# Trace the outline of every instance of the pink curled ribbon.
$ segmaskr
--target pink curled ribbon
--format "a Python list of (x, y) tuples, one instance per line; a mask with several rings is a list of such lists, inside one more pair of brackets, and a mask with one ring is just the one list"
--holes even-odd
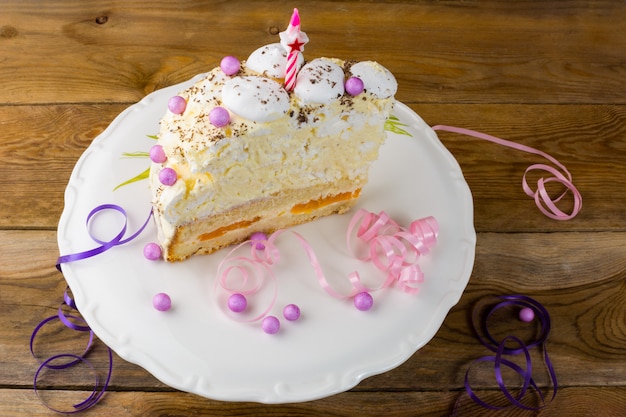
[[(468, 369), (465, 375), (465, 390), (472, 400), (487, 409), (498, 410), (507, 408), (511, 405), (522, 409), (536, 411), (544, 407), (555, 398), (558, 386), (555, 372), (546, 349), (546, 343), (551, 325), (550, 316), (547, 310), (537, 301), (530, 297), (522, 295), (507, 295), (496, 297), (494, 304), (487, 308), (482, 320), (480, 314), (485, 305), (475, 307), (472, 314), (472, 323), (476, 336), (483, 345), (495, 354), (491, 356), (484, 356), (475, 360), (474, 364), (491, 361), (494, 365), (494, 376), (500, 390), (509, 403), (505, 406), (498, 406), (488, 403), (477, 396), (471, 387), (469, 375), (472, 366)], [(537, 338), (529, 342), (525, 342), (513, 335), (504, 336), (501, 340), (496, 340), (489, 331), (488, 322), (495, 312), (505, 308), (531, 308), (540, 327)], [(552, 384), (552, 395), (548, 403), (532, 376), (532, 364), (530, 354), (531, 348), (538, 348), (542, 350), (544, 362)], [(517, 395), (513, 395), (507, 387), (502, 376), (502, 367), (507, 367), (520, 375), (523, 381), (522, 386)], [(539, 394), (542, 405), (535, 407), (527, 405), (522, 402), (524, 398), (531, 390)], [(525, 366), (520, 366), (514, 362), (505, 358), (505, 355), (513, 356), (523, 354)], [(510, 347), (512, 341), (515, 347)]]
[[(541, 212), (546, 216), (555, 220), (568, 220), (574, 218), (580, 211), (582, 207), (582, 197), (580, 193), (573, 183), (572, 176), (565, 166), (552, 156), (540, 150), (521, 144), (499, 138), (473, 130), (443, 125), (437, 125), (432, 127), (433, 130), (445, 131), (455, 133), (462, 134), (485, 140), (514, 149), (544, 157), (560, 169), (559, 170), (550, 165), (542, 164), (534, 164), (528, 167), (525, 172), (522, 179), (522, 188), (526, 194), (534, 199), (535, 203)], [(531, 188), (527, 181), (527, 175), (531, 172), (537, 170), (546, 172), (552, 176), (546, 178), (542, 177), (538, 179), (536, 191)], [(573, 198), (573, 207), (571, 213), (567, 213), (558, 208), (557, 203), (571, 191)], [(555, 198), (550, 197), (546, 189), (546, 184), (553, 182), (559, 183), (565, 187), (565, 191)]]
[[(427, 254), (436, 243), (439, 230), (439, 226), (435, 218), (431, 216), (413, 221), (407, 230), (400, 226), (383, 211), (378, 214), (371, 213), (365, 210), (359, 210), (352, 219), (348, 227), (346, 246), (351, 249), (354, 256), (363, 261), (371, 261), (376, 268), (387, 274), (387, 279), (379, 289), (385, 288), (396, 281), (402, 291), (409, 293), (418, 293), (418, 283), (424, 282), (424, 275), (417, 262), (420, 257)], [(353, 242), (355, 229), (358, 242), (366, 247), (365, 255), (361, 255)], [(351, 279), (360, 280), (356, 271), (351, 274)]]
[(240, 248), (249, 244), (249, 240), (234, 247), (224, 259), (220, 263), (218, 267), (218, 275), (215, 283), (216, 295), (220, 288), (230, 294), (237, 293), (247, 296), (257, 293), (264, 286), (265, 282), (269, 279), (272, 286), (272, 292), (271, 299), (266, 308), (262, 312), (251, 317), (237, 314), (229, 314), (226, 309), (222, 309), (226, 314), (234, 320), (242, 322), (252, 322), (260, 320), (267, 315), (275, 303), (277, 296), (278, 288), (276, 282), (276, 278), (271, 267), (272, 263), (279, 258), (279, 254), (276, 248), (268, 241), (263, 243), (265, 247), (263, 250), (264, 257), (259, 256), (255, 248), (254, 243), (251, 247), (251, 253), (249, 257), (243, 256), (235, 256), (235, 252)]
[[(33, 383), (35, 392), (38, 397), (47, 408), (55, 412), (66, 414), (72, 414), (84, 411), (94, 406), (103, 396), (110, 382), (113, 365), (113, 357), (112, 350), (107, 347), (108, 359), (108, 369), (105, 381), (101, 384), (95, 368), (86, 358), (94, 343), (94, 333), (82, 317), (71, 314), (66, 314), (64, 310), (64, 306), (68, 306), (71, 310), (77, 311), (74, 301), (68, 294), (67, 289), (64, 293), (64, 300), (58, 309), (57, 314), (45, 319), (36, 326), (30, 338), (30, 349), (32, 356), (38, 360), (40, 364), (35, 374)], [(80, 363), (86, 364), (91, 369), (95, 380), (93, 390), (90, 395), (86, 399), (79, 403), (72, 405), (72, 409), (66, 410), (59, 409), (52, 406), (42, 399), (39, 393), (38, 384), (39, 378), (42, 372), (47, 369), (52, 370), (61, 370), (73, 367)], [(35, 340), (40, 330), (47, 324), (58, 319), (66, 327), (72, 330), (89, 333), (89, 337), (87, 345), (82, 354), (78, 355), (66, 353), (54, 355), (42, 361), (38, 359), (34, 349)]]
[[(356, 271), (349, 274), (348, 279), (351, 289), (346, 295), (335, 290), (327, 279), (320, 263), (312, 247), (303, 236), (294, 231), (290, 231), (305, 252), (319, 284), (326, 293), (335, 298), (342, 299), (353, 298), (357, 293), (379, 291), (396, 283), (403, 292), (414, 294), (418, 292), (418, 285), (423, 281), (424, 276), (417, 262), (420, 257), (428, 253), (436, 243), (439, 227), (434, 217), (428, 217), (412, 222), (408, 229), (400, 226), (385, 213), (375, 214), (360, 209), (350, 221), (347, 232), (347, 245), (358, 259), (371, 262), (376, 268), (385, 273), (386, 277), (379, 287), (369, 287), (364, 284)], [(273, 307), (277, 296), (277, 282), (271, 267), (280, 261), (281, 255), (276, 243), (277, 238), (290, 230), (282, 229), (275, 232), (263, 241), (246, 241), (233, 248), (219, 264), (215, 284), (216, 292), (237, 293), (248, 295), (257, 293), (265, 282), (270, 282), (274, 289), (265, 309), (250, 319), (228, 313), (226, 314), (238, 321), (252, 322), (259, 320), (266, 316)], [(250, 252), (248, 256), (241, 256), (236, 253), (240, 248), (250, 245)], [(359, 255), (359, 249), (364, 250), (365, 255)]]

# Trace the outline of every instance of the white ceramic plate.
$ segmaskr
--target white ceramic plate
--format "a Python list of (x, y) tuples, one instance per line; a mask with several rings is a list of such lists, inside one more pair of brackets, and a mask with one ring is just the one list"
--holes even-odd
[[(408, 226), (413, 219), (434, 215), (440, 224), (439, 240), (433, 252), (419, 262), (426, 277), (418, 295), (409, 295), (394, 287), (375, 293), (375, 304), (371, 311), (360, 312), (348, 301), (331, 298), (320, 288), (302, 250), (285, 236), (282, 261), (277, 266), (278, 297), (272, 314), (279, 316), (285, 304), (296, 303), (303, 313), (296, 323), (283, 320), (279, 334), (266, 335), (257, 324), (238, 323), (226, 317), (217, 305), (213, 292), (216, 269), (227, 250), (174, 264), (146, 260), (142, 254), (143, 245), (155, 240), (156, 232), (152, 223), (137, 239), (91, 258), (63, 265), (64, 274), (82, 314), (100, 339), (124, 359), (141, 366), (170, 387), (220, 400), (283, 403), (313, 400), (348, 390), (367, 377), (398, 367), (434, 336), (452, 306), (457, 303), (466, 286), (473, 266), (475, 246), (472, 197), (458, 164), (427, 125), (406, 106), (399, 102), (394, 112), (409, 135), (390, 133), (370, 174), (370, 181), (356, 206), (374, 212), (385, 211), (401, 225)], [(85, 221), (90, 210), (101, 204), (118, 204), (128, 212), (128, 234), (138, 229), (150, 212), (148, 181), (139, 181), (113, 191), (116, 186), (142, 172), (149, 164), (149, 159), (122, 157), (125, 152), (148, 151), (155, 141), (147, 136), (156, 134), (168, 99), (194, 80), (155, 92), (126, 110), (87, 148), (73, 171), (65, 195), (65, 207), (58, 226), (58, 241), (61, 254), (81, 252), (97, 246), (87, 234)], [(294, 228), (313, 246), (329, 279), (343, 279), (356, 268), (370, 283), (382, 274), (373, 267), (353, 259), (345, 247), (345, 233), (353, 212), (334, 216)], [(103, 212), (92, 221), (90, 231), (105, 241), (121, 229), (122, 218), (114, 212)], [(165, 313), (153, 309), (152, 297), (160, 291), (171, 295), (173, 308)]]

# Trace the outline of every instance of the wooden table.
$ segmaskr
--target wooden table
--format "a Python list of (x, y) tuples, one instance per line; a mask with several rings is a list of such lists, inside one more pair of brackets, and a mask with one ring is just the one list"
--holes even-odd
[[(459, 162), (473, 194), (477, 236), (476, 261), (468, 287), (432, 341), (396, 369), (366, 379), (350, 391), (312, 402), (278, 405), (221, 402), (177, 391), (159, 382), (146, 371), (115, 356), (111, 385), (100, 403), (85, 414), (92, 416), (280, 415), (435, 415), (518, 415), (617, 416), (626, 413), (626, 193), (623, 188), (626, 171), (626, 4), (622, 1), (341, 1), (292, 2), (202, 1), (62, 1), (8, 0), (0, 4), (0, 159), (5, 164), (0, 187), (0, 416), (47, 416), (52, 414), (34, 394), (32, 386), (37, 363), (28, 350), (29, 338), (36, 324), (56, 311), (66, 285), (54, 266), (57, 257), (56, 226), (63, 208), (64, 190), (75, 162), (90, 143), (121, 111), (155, 90), (178, 83), (215, 66), (224, 55), (233, 54), (245, 58), (255, 47), (277, 41), (277, 32), (285, 29), (292, 8), (298, 5), (310, 42), (306, 47), (306, 58), (322, 56), (377, 60), (389, 68), (399, 80), (397, 99), (407, 104), (430, 125), (443, 124), (471, 128), (546, 151), (568, 167), (585, 202), (579, 215), (568, 221), (552, 220), (541, 214), (519, 186), (525, 167), (545, 159), (469, 137), (440, 132), (441, 140)], [(468, 322), (473, 306), (484, 297), (517, 293), (532, 296), (544, 305), (552, 317), (552, 330), (546, 344), (560, 384), (556, 398), (538, 413), (512, 408), (492, 413), (473, 403), (464, 392), (464, 374), (475, 359), (491, 353), (477, 341)], [(92, 386), (72, 374), (43, 392), (56, 400), (78, 401)], [(479, 373), (472, 386), (486, 400), (498, 401), (498, 388), (490, 372)], [(549, 397), (549, 380), (539, 360), (537, 382)], [(566, 197), (562, 207), (569, 211), (572, 198)], [(513, 318), (500, 331), (519, 324)]]

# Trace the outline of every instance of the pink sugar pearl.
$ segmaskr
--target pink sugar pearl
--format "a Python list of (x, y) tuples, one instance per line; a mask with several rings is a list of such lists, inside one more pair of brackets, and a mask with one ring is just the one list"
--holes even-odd
[(229, 111), (222, 107), (214, 107), (209, 113), (209, 121), (216, 127), (224, 127), (230, 123), (230, 116)]
[(240, 68), (240, 61), (236, 57), (232, 56), (225, 56), (220, 63), (220, 67), (224, 73), (229, 76), (235, 75), (239, 72)]
[(156, 163), (162, 163), (166, 161), (167, 160), (167, 156), (165, 154), (163, 147), (160, 145), (155, 145), (150, 149), (149, 154), (151, 161), (155, 162)]
[(363, 82), (360, 78), (356, 77), (350, 77), (345, 83), (345, 89), (350, 95), (355, 96), (363, 92), (364, 88), (364, 86)]
[(284, 317), (289, 321), (294, 321), (299, 319), (300, 315), (301, 314), (300, 309), (297, 305), (293, 304), (289, 304), (284, 308), (283, 313)]
[(262, 324), (262, 328), (265, 333), (270, 334), (276, 334), (280, 329), (280, 322), (278, 318), (274, 316), (268, 316), (263, 319)]
[(171, 299), (168, 294), (163, 293), (159, 293), (154, 296), (153, 301), (153, 305), (156, 310), (161, 311), (168, 311), (171, 307)]
[(519, 319), (524, 322), (531, 322), (534, 318), (535, 315), (533, 309), (532, 309), (528, 307), (525, 307), (520, 310), (519, 315)]
[(361, 311), (366, 311), (370, 309), (373, 305), (373, 299), (371, 295), (367, 292), (361, 292), (354, 297), (354, 304), (357, 309)]
[(159, 173), (159, 179), (162, 184), (168, 186), (175, 184), (178, 178), (175, 170), (171, 168), (163, 168)]
[(180, 115), (181, 114), (185, 111), (187, 103), (186, 101), (183, 97), (179, 96), (174, 96), (169, 99), (168, 104), (168, 108), (172, 113)]
[(267, 240), (267, 236), (265, 233), (261, 232), (255, 232), (250, 236), (250, 240), (254, 246), (256, 250), (264, 250), (265, 246), (262, 242)]
[(149, 260), (157, 260), (161, 258), (162, 252), (162, 251), (159, 245), (155, 243), (149, 243), (144, 246), (143, 253), (145, 258)]
[(247, 300), (245, 296), (239, 293), (235, 293), (230, 296), (227, 303), (230, 310), (237, 313), (244, 312), (247, 307)]

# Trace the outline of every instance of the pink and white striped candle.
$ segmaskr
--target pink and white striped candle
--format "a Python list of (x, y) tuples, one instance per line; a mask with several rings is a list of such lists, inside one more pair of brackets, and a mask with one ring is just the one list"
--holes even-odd
[(289, 25), (286, 31), (280, 33), (281, 45), (286, 49), (288, 53), (285, 74), (285, 89), (289, 91), (293, 90), (295, 86), (298, 69), (298, 62), (299, 54), (304, 50), (304, 46), (309, 40), (305, 32), (300, 30), (300, 19), (297, 7), (293, 12)]

